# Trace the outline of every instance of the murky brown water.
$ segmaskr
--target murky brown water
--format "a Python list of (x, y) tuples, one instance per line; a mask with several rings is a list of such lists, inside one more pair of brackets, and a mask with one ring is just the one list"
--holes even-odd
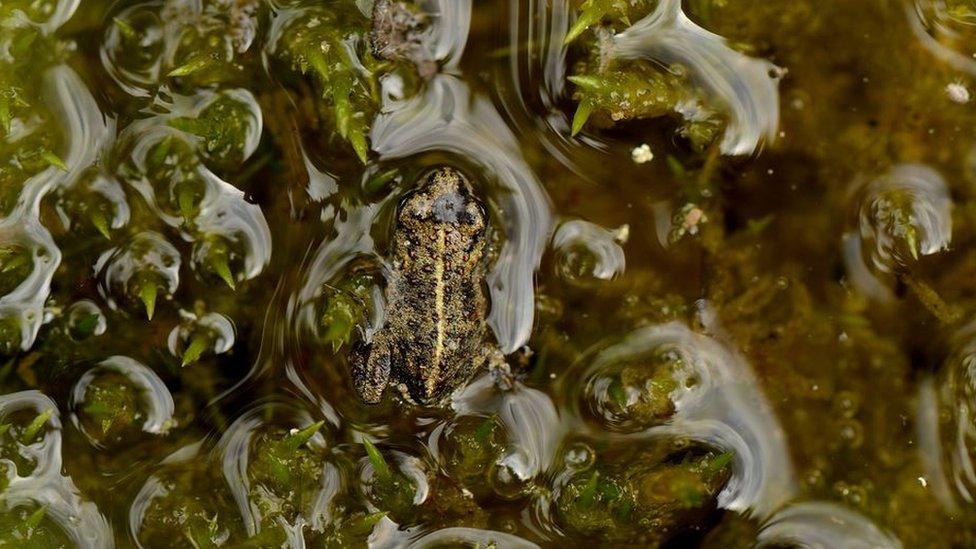
[[(976, 129), (976, 5), (970, 0), (526, 0), (381, 2), (407, 30), (387, 50), (373, 51), (374, 2), (280, 0), (2, 1), (0, 18), (0, 547), (567, 546), (586, 542), (627, 546), (970, 547), (976, 542)], [(398, 204), (431, 170), (444, 164), (465, 172), (489, 217), (486, 290), (490, 339), (506, 355), (511, 377), (480, 371), (438, 406), (409, 405), (392, 386), (375, 407), (362, 403), (350, 375), (352, 348), (370, 343), (392, 313), (386, 289), (403, 271), (393, 246)]]

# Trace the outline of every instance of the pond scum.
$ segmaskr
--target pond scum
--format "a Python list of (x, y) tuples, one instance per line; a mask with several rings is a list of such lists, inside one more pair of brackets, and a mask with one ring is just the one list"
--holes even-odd
[[(976, 2), (958, 0), (0, 0), (0, 547), (567, 547), (972, 547), (976, 542), (976, 42)], [(450, 165), (467, 176), (487, 215), (485, 309), (471, 305), (464, 322), (483, 322), (507, 363), (478, 371), (441, 401), (414, 405), (393, 389), (371, 406), (355, 390), (350, 357), (385, 326), (403, 260), (392, 253), (399, 205), (434, 169)], [(409, 339), (412, 321), (442, 314), (413, 304), (396, 337)], [(458, 285), (436, 285), (437, 304)]]

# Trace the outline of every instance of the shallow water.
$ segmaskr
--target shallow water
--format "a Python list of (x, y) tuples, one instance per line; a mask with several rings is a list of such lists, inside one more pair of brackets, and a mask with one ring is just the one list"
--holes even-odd
[[(165, 0), (115, 2), (43, 0), (0, 4), (0, 545), (44, 547), (562, 546), (587, 542), (639, 546), (958, 547), (976, 543), (976, 291), (976, 4), (969, 0), (666, 0), (623, 3), (633, 19), (605, 13), (588, 26), (577, 25), (600, 0), (418, 0), (415, 54), (425, 62), (381, 61), (369, 51), (371, 0)], [(373, 340), (391, 313), (386, 289), (400, 276), (392, 244), (398, 204), (432, 169), (447, 164), (466, 172), (490, 219), (484, 319), (513, 374), (508, 378), (481, 370), (437, 406), (410, 405), (392, 387), (378, 406), (363, 404), (350, 376), (352, 348)], [(579, 123), (593, 64), (659, 86), (606, 96), (614, 103)]]

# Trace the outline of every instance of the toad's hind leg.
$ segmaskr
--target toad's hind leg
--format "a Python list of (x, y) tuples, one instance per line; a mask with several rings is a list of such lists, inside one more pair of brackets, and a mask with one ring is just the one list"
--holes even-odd
[(380, 402), (384, 391), (388, 383), (391, 365), (391, 348), (389, 340), (384, 331), (379, 331), (371, 343), (358, 345), (353, 351), (351, 358), (352, 364), (352, 377), (355, 389), (361, 399), (367, 404), (376, 404)]

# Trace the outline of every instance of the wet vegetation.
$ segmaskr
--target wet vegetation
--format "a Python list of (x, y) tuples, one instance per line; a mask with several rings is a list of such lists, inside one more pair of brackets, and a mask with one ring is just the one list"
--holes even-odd
[[(0, 4), (0, 547), (558, 547), (588, 543), (648, 547), (857, 546), (962, 547), (976, 544), (976, 295), (972, 284), (976, 258), (976, 6), (970, 0), (553, 0), (546, 2), (443, 0), (169, 0), (106, 2), (2, 0)], [(443, 165), (464, 172), (491, 224), (484, 234), (484, 268), (467, 268), (464, 287), (444, 272), (455, 258), (429, 256), (448, 249), (451, 227), (413, 229), (432, 241), (394, 252), (403, 198)], [(392, 324), (400, 345), (434, 325), (437, 343), (410, 349), (417, 377), (392, 382), (420, 387), (439, 374), (445, 349), (497, 347), (506, 357), (464, 379), (443, 400), (416, 405), (392, 389), (366, 404), (350, 358)], [(393, 306), (408, 261), (431, 266), (430, 294)], [(428, 210), (456, 225), (464, 220), (447, 198)], [(443, 312), (451, 303), (480, 304), (479, 288), (491, 306)], [(458, 341), (458, 334), (484, 332), (493, 342)], [(468, 330), (437, 323), (461, 317)]]

